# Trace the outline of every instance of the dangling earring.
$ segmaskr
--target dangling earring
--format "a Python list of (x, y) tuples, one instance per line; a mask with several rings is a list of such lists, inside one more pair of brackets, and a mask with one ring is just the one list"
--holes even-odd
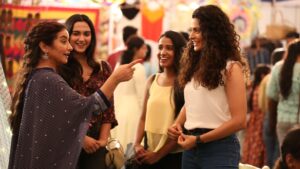
[(42, 58), (46, 60), (49, 59), (47, 52), (45, 52), (42, 56)]

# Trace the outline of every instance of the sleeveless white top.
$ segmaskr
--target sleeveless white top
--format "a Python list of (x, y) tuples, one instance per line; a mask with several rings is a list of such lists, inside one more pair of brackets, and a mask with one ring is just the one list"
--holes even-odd
[[(193, 78), (189, 83), (187, 83), (184, 89), (184, 93), (186, 113), (186, 121), (184, 125), (186, 129), (190, 130), (197, 128), (207, 128), (214, 129), (218, 127), (225, 122), (231, 119), (231, 114), (229, 108), (228, 102), (224, 86), (219, 85), (217, 88), (210, 90), (199, 85), (197, 86)], [(234, 61), (228, 61), (227, 63), (226, 70), (228, 70), (231, 66)], [(226, 86), (226, 78), (222, 70), (223, 79)]]

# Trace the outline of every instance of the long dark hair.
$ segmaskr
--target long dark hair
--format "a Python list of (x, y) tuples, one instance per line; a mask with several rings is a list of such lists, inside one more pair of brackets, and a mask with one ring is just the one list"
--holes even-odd
[[(96, 45), (96, 38), (95, 29), (93, 24), (89, 17), (83, 14), (75, 14), (71, 16), (66, 20), (65, 24), (70, 35), (71, 36), (72, 36), (74, 24), (77, 22), (83, 22), (87, 23), (91, 31), (91, 42), (89, 46), (86, 50), (85, 53), (87, 61), (87, 63), (93, 70), (92, 74), (94, 74), (98, 73), (100, 69), (100, 65), (95, 61), (94, 56)], [(68, 84), (72, 87), (76, 84), (80, 84), (83, 83), (82, 73), (83, 73), (82, 67), (80, 63), (75, 59), (74, 54), (76, 51), (73, 50), (71, 53), (67, 64), (61, 66), (59, 70), (59, 74), (66, 80)]]
[(127, 48), (123, 53), (121, 57), (120, 63), (121, 65), (123, 64), (127, 64), (133, 61), (133, 60), (136, 50), (140, 49), (145, 43), (143, 39), (142, 38), (138, 36), (133, 35), (130, 37), (129, 38), (126, 43)]
[(23, 105), (24, 101), (23, 99), (28, 79), (29, 76), (37, 65), (43, 53), (39, 46), (39, 43), (42, 42), (50, 46), (52, 45), (58, 33), (64, 29), (66, 29), (64, 25), (56, 22), (41, 22), (32, 28), (25, 38), (25, 51), (23, 64), (21, 68), (18, 73), (15, 90), (13, 94), (12, 103), (11, 108), (12, 112), (9, 117), (10, 125), (13, 131), (19, 130), (20, 121), (21, 121)]
[(281, 148), (281, 159), (279, 160), (279, 164), (274, 168), (279, 169), (289, 169), (286, 159), (287, 154), (291, 154), (293, 158), (297, 160), (298, 161), (300, 161), (300, 128), (296, 128), (290, 130), (284, 139)]
[(198, 8), (193, 12), (192, 17), (193, 18), (198, 20), (200, 24), (201, 28), (202, 42), (203, 42), (201, 51), (194, 51), (193, 43), (190, 39), (184, 52), (181, 63), (182, 67), (179, 76), (179, 82), (181, 86), (185, 86), (186, 83), (190, 81), (193, 76), (196, 82), (200, 85), (208, 89), (214, 89), (220, 85), (224, 84), (222, 75), (221, 71), (225, 69), (227, 61), (231, 60), (240, 62), (245, 69), (246, 65), (245, 60), (241, 56), (241, 51), (239, 45), (239, 36), (234, 29), (234, 25), (230, 21), (227, 15), (218, 7), (214, 5), (208, 5), (206, 6), (202, 6)]
[(295, 41), (288, 46), (287, 56), (283, 64), (280, 74), (279, 82), (280, 92), (284, 99), (287, 99), (291, 91), (294, 66), (300, 54), (300, 41), (299, 39)]
[(254, 110), (253, 109), (253, 97), (256, 87), (259, 86), (260, 83), (263, 79), (263, 75), (266, 75), (270, 73), (270, 69), (271, 70), (269, 66), (262, 64), (261, 65), (257, 65), (257, 66), (254, 72), (254, 81), (253, 79), (252, 87), (248, 101), (248, 106), (250, 111)]
[[(174, 94), (173, 100), (175, 105), (175, 115), (177, 116), (179, 113), (181, 109), (184, 104), (184, 99), (183, 90), (182, 86), (181, 88), (178, 82), (178, 76), (180, 68), (180, 61), (182, 54), (184, 48), (186, 44), (186, 42), (184, 38), (180, 33), (173, 31), (167, 31), (161, 35), (159, 39), (163, 38), (164, 37), (168, 38), (172, 41), (173, 45), (174, 54), (173, 67), (174, 72), (176, 75), (174, 82), (173, 90)], [(163, 71), (162, 67), (159, 67), (160, 70), (158, 71), (162, 72), (164, 72)]]

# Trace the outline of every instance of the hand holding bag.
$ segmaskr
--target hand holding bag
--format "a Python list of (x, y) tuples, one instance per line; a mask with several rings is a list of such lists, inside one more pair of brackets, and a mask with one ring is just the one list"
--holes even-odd
[(105, 161), (108, 168), (109, 169), (120, 169), (124, 166), (125, 160), (124, 151), (122, 146), (118, 140), (114, 138), (109, 138), (106, 148), (108, 152), (106, 154)]

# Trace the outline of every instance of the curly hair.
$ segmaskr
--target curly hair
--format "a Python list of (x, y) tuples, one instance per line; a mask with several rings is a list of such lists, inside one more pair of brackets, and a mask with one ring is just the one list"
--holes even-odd
[(287, 55), (287, 56), (282, 67), (280, 74), (280, 78), (279, 82), (280, 92), (283, 97), (283, 98), (287, 99), (291, 91), (292, 83), (293, 72), (295, 63), (297, 62), (297, 58), (299, 57), (300, 53), (300, 40), (298, 39), (297, 39), (291, 43), (288, 48)]
[(25, 38), (24, 45), (25, 43), (25, 48), (24, 61), (22, 66), (18, 73), (16, 83), (15, 90), (13, 94), (12, 103), (11, 108), (12, 112), (9, 116), (10, 125), (13, 131), (15, 131), (19, 129), (20, 122), (22, 117), (22, 113), (24, 98), (25, 89), (27, 85), (28, 79), (29, 81), (29, 76), (38, 64), (39, 61), (43, 53), (39, 46), (39, 43), (42, 42), (50, 46), (52, 45), (58, 33), (64, 29), (66, 29), (65, 26), (59, 23), (51, 21), (46, 22), (42, 22), (33, 27), (30, 31)]
[(200, 32), (202, 36), (202, 47), (201, 51), (194, 51), (193, 45), (190, 39), (188, 43), (187, 47), (184, 52), (181, 62), (182, 67), (179, 76), (179, 82), (181, 86), (185, 86), (193, 77), (197, 84), (209, 89), (209, 90), (214, 89), (220, 85), (224, 85), (223, 79), (221, 71), (225, 69), (227, 61), (231, 60), (240, 62), (243, 67), (247, 66), (245, 59), (241, 55), (241, 50), (239, 46), (239, 36), (234, 29), (234, 25), (230, 21), (227, 15), (218, 7), (214, 5), (209, 5), (205, 6), (198, 7), (193, 13), (191, 18), (196, 19), (199, 21), (201, 28)]

